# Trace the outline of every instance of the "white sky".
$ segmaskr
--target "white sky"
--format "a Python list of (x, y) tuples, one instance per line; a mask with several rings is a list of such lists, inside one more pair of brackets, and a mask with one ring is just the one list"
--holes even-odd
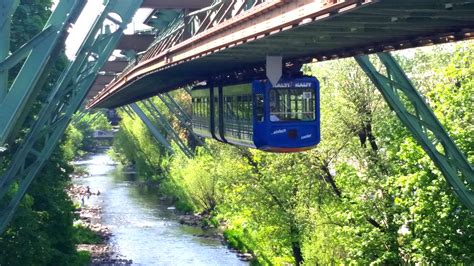
[[(88, 0), (85, 6), (83, 11), (79, 17), (76, 23), (69, 30), (70, 34), (66, 42), (66, 54), (70, 59), (74, 58), (75, 54), (82, 43), (90, 28), (95, 20), (103, 10), (104, 8), (102, 1), (94, 0)], [(142, 23), (144, 21), (151, 11), (150, 9), (139, 9), (136, 14), (131, 23), (125, 31), (125, 34), (132, 34), (134, 31), (146, 29), (150, 28)], [(53, 10), (57, 4), (61, 0), (54, 0), (53, 5)]]

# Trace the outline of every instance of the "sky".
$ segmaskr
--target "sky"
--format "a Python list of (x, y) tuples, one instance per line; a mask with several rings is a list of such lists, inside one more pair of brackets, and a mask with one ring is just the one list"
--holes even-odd
[[(66, 54), (68, 58), (73, 59), (83, 40), (87, 34), (90, 28), (95, 20), (104, 9), (103, 1), (95, 0), (88, 0), (86, 5), (83, 11), (79, 17), (77, 22), (69, 29), (69, 36), (66, 42)], [(144, 21), (151, 11), (150, 9), (139, 9), (136, 14), (131, 23), (125, 31), (125, 34), (132, 34), (136, 30), (141, 30), (150, 28), (142, 23)], [(59, 1), (59, 0), (53, 0), (53, 10)]]

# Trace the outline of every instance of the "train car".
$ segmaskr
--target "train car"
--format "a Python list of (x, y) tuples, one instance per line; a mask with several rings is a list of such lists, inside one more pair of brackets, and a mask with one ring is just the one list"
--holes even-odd
[(192, 91), (193, 115), (192, 120), (193, 130), (196, 134), (208, 138), (213, 138), (222, 142), (274, 152), (296, 152), (309, 149), (317, 145), (320, 139), (319, 81), (314, 77), (301, 77), (303, 78), (283, 79), (274, 87), (268, 80), (258, 80), (248, 83), (226, 86), (215, 86), (211, 85), (195, 87)]

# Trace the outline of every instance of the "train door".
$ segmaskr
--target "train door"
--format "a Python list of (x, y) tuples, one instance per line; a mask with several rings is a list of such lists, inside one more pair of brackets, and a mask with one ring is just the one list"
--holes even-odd
[(267, 103), (267, 99), (265, 87), (265, 82), (263, 81), (257, 80), (252, 82), (253, 109), (253, 137), (254, 145), (258, 148), (264, 146), (266, 142), (265, 138), (267, 119), (268, 119), (265, 111)]
[(222, 83), (220, 80), (218, 87), (214, 88), (214, 95), (213, 97), (215, 109), (214, 112), (214, 119), (215, 139), (222, 142), (227, 143), (227, 141), (224, 136), (224, 116), (223, 111), (224, 113), (223, 92), (223, 88)]

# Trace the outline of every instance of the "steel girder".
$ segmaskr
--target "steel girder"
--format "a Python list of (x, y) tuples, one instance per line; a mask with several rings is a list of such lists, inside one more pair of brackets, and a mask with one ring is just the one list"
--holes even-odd
[(6, 72), (22, 61), (27, 55), (28, 57), (29, 52), (46, 40), (54, 33), (53, 26), (49, 26), (45, 28), (39, 33), (35, 36), (28, 42), (22, 46), (16, 51), (13, 53), (8, 55), (0, 64), (0, 72)]
[[(378, 57), (385, 67), (388, 75), (383, 74), (379, 72), (366, 55), (355, 57), (357, 62), (379, 90), (392, 110), (394, 110), (401, 121), (409, 130), (413, 136), (433, 161), (436, 166), (443, 174), (450, 185), (463, 204), (474, 212), (474, 170), (464, 155), (449, 136), (433, 112), (423, 98), (418, 92), (404, 72), (390, 53), (378, 53)], [(400, 98), (404, 95), (404, 99)]]
[(1, 10), (0, 8), (0, 28), (4, 28), (5, 24), (10, 24), (11, 17), (18, 6), (20, 2), (19, 0), (5, 0), (0, 3)]
[(131, 119), (134, 119), (133, 115), (131, 114), (133, 114), (133, 110), (129, 110), (131, 109), (127, 106), (123, 106), (119, 108), (121, 109), (120, 110), (124, 111)]
[[(36, 94), (42, 86), (39, 81), (47, 74), (47, 64), (55, 59), (59, 53), (55, 53), (57, 45), (61, 45), (65, 38), (64, 37), (70, 21), (75, 19), (77, 15), (83, 7), (82, 1), (74, 0), (65, 0), (60, 2), (46, 24), (44, 29), (50, 31), (49, 34), (42, 34), (39, 42), (30, 50), (22, 49), (22, 56), (29, 54), (23, 66), (12, 84), (10, 90), (2, 86), (0, 89), (5, 94), (0, 104), (0, 135), (0, 145), (2, 145), (15, 133), (14, 129), (20, 126), (25, 118), (30, 104)], [(0, 85), (4, 85), (3, 81)]]
[[(0, 15), (0, 36), (3, 36), (0, 40), (0, 60), (2, 60), (7, 57), (8, 57), (10, 49), (11, 18), (14, 12), (19, 4), (19, 0), (8, 0), (4, 1), (0, 4), (1, 8)], [(8, 79), (8, 71), (0, 70), (0, 102), (3, 100), (7, 93)]]
[(160, 95), (157, 95), (160, 99), (175, 116), (188, 131), (199, 144), (203, 146), (206, 146), (202, 139), (197, 135), (196, 135), (192, 129), (192, 122), (191, 118), (188, 113), (186, 113), (184, 109), (168, 94), (170, 93), (164, 93), (163, 95), (159, 94)]
[[(171, 145), (168, 141), (160, 132), (153, 123), (146, 115), (143, 111), (136, 103), (133, 103), (129, 105), (132, 109), (135, 114), (140, 118), (150, 131), (154, 138), (166, 148), (169, 152), (174, 153), (174, 151)], [(128, 115), (132, 117), (130, 113), (127, 110)]]
[[(164, 97), (165, 98), (161, 97), (160, 98), (168, 107), (172, 109), (173, 113), (174, 111), (176, 115), (180, 116), (183, 121), (191, 122), (191, 117), (168, 93), (164, 93)], [(157, 95), (160, 96), (162, 95)]]
[(172, 139), (185, 155), (189, 158), (193, 156), (193, 153), (181, 139), (179, 135), (175, 131), (167, 119), (163, 114), (149, 99), (142, 101), (143, 106), (148, 110), (150, 114), (154, 117), (155, 121), (159, 123), (171, 137)]
[[(80, 107), (96, 77), (98, 72), (110, 56), (117, 44), (124, 30), (143, 1), (129, 1), (109, 0), (103, 12), (95, 21), (78, 52), (74, 61), (65, 70), (55, 85), (47, 101), (43, 106), (25, 141), (13, 155), (9, 168), (0, 177), (0, 201), (7, 204), (0, 206), (0, 234), (4, 231), (30, 184), (51, 154), (60, 140), (72, 116)], [(114, 33), (104, 31), (106, 18), (107, 25), (116, 24), (117, 29)], [(112, 14), (120, 16), (120, 20), (109, 16)], [(6, 195), (9, 191), (14, 192), (11, 197)], [(62, 1), (59, 3), (66, 3), (69, 1)]]

